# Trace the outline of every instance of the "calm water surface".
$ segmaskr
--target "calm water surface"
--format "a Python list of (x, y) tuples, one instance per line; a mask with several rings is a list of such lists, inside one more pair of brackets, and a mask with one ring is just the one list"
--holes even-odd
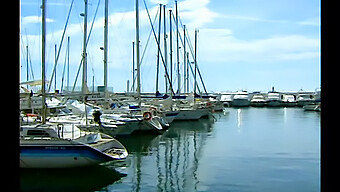
[(125, 161), (86, 168), (74, 169), (42, 170), (21, 170), (21, 187), (23, 191), (121, 191), (248, 191), (260, 192), (265, 191), (296, 191), (307, 192), (320, 191), (320, 120), (321, 114), (317, 112), (307, 112), (300, 108), (228, 108), (229, 113), (214, 113), (214, 118), (201, 119), (197, 121), (173, 122), (167, 132), (158, 136), (136, 136), (118, 139), (128, 148), (129, 156)]

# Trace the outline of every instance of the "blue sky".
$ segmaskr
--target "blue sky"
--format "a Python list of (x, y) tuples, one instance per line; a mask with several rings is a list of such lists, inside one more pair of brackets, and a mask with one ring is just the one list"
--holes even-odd
[[(197, 59), (207, 90), (217, 92), (229, 90), (234, 91), (245, 89), (249, 91), (269, 91), (273, 85), (278, 90), (286, 91), (313, 90), (321, 85), (321, 71), (320, 0), (178, 0), (179, 18), (186, 25), (192, 45), (194, 45), (194, 31), (198, 28), (198, 52)], [(108, 85), (116, 92), (126, 91), (126, 81), (132, 79), (132, 43), (135, 39), (135, 0), (129, 0), (123, 1), (109, 0), (109, 14)], [(41, 0), (21, 0), (20, 11), (21, 30), (20, 35), (21, 81), (26, 81), (26, 44), (29, 48), (29, 55), (35, 80), (41, 79), (41, 6)], [(54, 45), (59, 47), (71, 0), (47, 0), (47, 39), (46, 46), (47, 68), (47, 79), (50, 79), (54, 63)], [(151, 29), (145, 9), (144, 2), (140, 0), (140, 29), (141, 55), (146, 47), (145, 54), (141, 65), (142, 87), (142, 92), (155, 92), (155, 75), (157, 49), (153, 34), (147, 47), (146, 42)], [(88, 86), (91, 90), (93, 75), (95, 86), (103, 84), (103, 51), (99, 48), (103, 46), (104, 20), (104, 0), (101, 0), (88, 45)], [(83, 19), (80, 15), (84, 9), (84, 3), (80, 0), (75, 0), (66, 32), (66, 36), (70, 36), (70, 84), (73, 85), (81, 57), (83, 34)], [(153, 20), (158, 10), (159, 3), (166, 4), (167, 9), (174, 9), (174, 0), (145, 0)], [(67, 41), (65, 37), (62, 47), (57, 67), (57, 89), (60, 89), (64, 65)], [(91, 26), (98, 0), (89, 0), (88, 32)], [(164, 92), (164, 70), (161, 64), (160, 92)], [(176, 64), (176, 34), (173, 33), (174, 65)], [(183, 49), (180, 48), (180, 69), (183, 76)], [(167, 33), (169, 36), (169, 19), (167, 10)], [(174, 76), (174, 86), (177, 91), (177, 77)], [(76, 84), (80, 85), (81, 73)], [(191, 78), (190, 89), (192, 90), (193, 82)], [(154, 29), (158, 31), (157, 21)], [(28, 80), (32, 80), (31, 73)], [(67, 81), (64, 77), (64, 86)]]

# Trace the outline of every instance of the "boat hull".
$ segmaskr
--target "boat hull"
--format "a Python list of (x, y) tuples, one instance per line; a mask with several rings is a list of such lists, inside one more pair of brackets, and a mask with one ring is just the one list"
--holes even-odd
[(231, 103), (232, 107), (249, 107), (250, 105), (250, 101), (247, 99), (233, 99), (233, 101)]
[(164, 112), (164, 116), (162, 117), (167, 121), (165, 122), (171, 123), (176, 117), (179, 113), (178, 111), (167, 111), (169, 112)]
[(88, 145), (66, 140), (57, 140), (53, 141), (49, 140), (43, 141), (28, 140), (20, 141), (20, 167), (23, 168), (69, 168), (87, 166), (94, 165), (114, 160), (116, 159)]
[(251, 101), (250, 105), (254, 107), (264, 107), (266, 104), (266, 102), (264, 101)]
[(297, 102), (297, 106), (302, 107), (306, 105), (312, 104), (316, 101), (314, 100), (300, 100)]
[(316, 111), (321, 112), (321, 104), (317, 104), (313, 103), (315, 104), (308, 104), (303, 106), (303, 109), (306, 111)]
[(288, 102), (282, 101), (281, 104), (283, 107), (293, 107), (297, 106), (297, 102)]
[(207, 109), (199, 109), (191, 110), (181, 109), (180, 111), (179, 109), (179, 113), (176, 117), (175, 120), (197, 120), (201, 118), (202, 117), (209, 115), (209, 110)]
[(281, 101), (279, 100), (268, 100), (267, 103), (267, 107), (280, 107), (281, 105)]

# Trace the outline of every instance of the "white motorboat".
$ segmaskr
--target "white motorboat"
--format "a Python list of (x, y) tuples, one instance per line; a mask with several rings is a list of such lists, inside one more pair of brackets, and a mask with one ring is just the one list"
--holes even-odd
[(315, 101), (314, 95), (310, 93), (299, 93), (297, 97), (297, 104), (299, 107), (303, 107), (305, 105), (314, 103)]
[(269, 92), (267, 98), (267, 106), (270, 107), (279, 107), (281, 106), (281, 102), (280, 95), (278, 92)]
[(313, 103), (304, 105), (303, 108), (305, 111), (314, 111), (321, 112), (321, 102), (319, 103)]
[(231, 105), (231, 103), (233, 99), (233, 94), (229, 93), (221, 93), (220, 96), (220, 100), (218, 101), (222, 102), (222, 106), (225, 107), (230, 107)]
[(250, 105), (256, 107), (262, 107), (266, 105), (266, 101), (265, 97), (261, 94), (257, 94), (253, 95), (253, 96), (250, 102)]
[(238, 91), (234, 96), (232, 101), (231, 104), (232, 107), (246, 107), (250, 106), (250, 102), (248, 92), (246, 91)]
[(281, 97), (281, 105), (284, 107), (292, 107), (297, 106), (296, 96), (292, 94), (282, 94)]
[(31, 125), (21, 126), (20, 137), (20, 168), (69, 168), (94, 165), (110, 161), (125, 159), (128, 155), (126, 148), (117, 140), (105, 134), (89, 132), (85, 134), (80, 132), (81, 131), (74, 126), (70, 125), (65, 129), (65, 124), (39, 124), (35, 125)]

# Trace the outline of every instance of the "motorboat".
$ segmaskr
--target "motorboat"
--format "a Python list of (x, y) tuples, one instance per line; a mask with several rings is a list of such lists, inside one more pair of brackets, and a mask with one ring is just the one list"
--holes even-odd
[(305, 111), (314, 111), (321, 112), (321, 102), (319, 103), (313, 103), (304, 105), (303, 108)]
[(250, 106), (250, 102), (248, 92), (246, 91), (238, 91), (234, 96), (232, 101), (231, 104), (232, 107), (246, 107)]
[(297, 106), (296, 96), (292, 94), (282, 94), (281, 97), (281, 105), (284, 107), (292, 107)]
[(255, 94), (250, 101), (250, 105), (254, 107), (262, 107), (266, 105), (266, 100), (264, 96), (265, 95), (259, 94)]
[(321, 97), (319, 97), (319, 98), (315, 100), (315, 102), (304, 105), (303, 108), (305, 111), (314, 111), (321, 112)]
[(269, 92), (267, 98), (267, 106), (270, 107), (279, 107), (281, 106), (281, 102), (280, 95), (278, 92)]
[(56, 124), (46, 123), (48, 124), (25, 125), (20, 127), (20, 168), (68, 168), (88, 166), (112, 161), (125, 159), (128, 155), (126, 148), (117, 140), (105, 134), (97, 132), (82, 132), (75, 126), (71, 124)]
[(299, 93), (297, 97), (297, 104), (299, 107), (303, 107), (304, 105), (311, 104), (315, 102), (314, 94), (310, 93), (305, 93), (301, 92), (303, 93)]
[(233, 94), (231, 93), (222, 93), (221, 92), (219, 101), (222, 102), (222, 106), (225, 108), (226, 107), (230, 107), (231, 105), (231, 103), (233, 99)]

